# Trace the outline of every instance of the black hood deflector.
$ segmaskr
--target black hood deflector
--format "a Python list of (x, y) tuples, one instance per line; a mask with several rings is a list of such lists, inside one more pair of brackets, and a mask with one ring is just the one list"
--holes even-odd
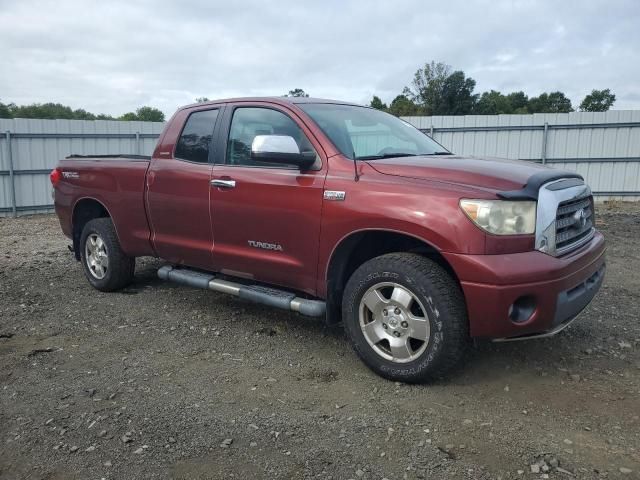
[(526, 185), (521, 190), (515, 190), (498, 192), (497, 196), (503, 199), (510, 200), (537, 200), (540, 187), (543, 185), (552, 181), (564, 179), (574, 179), (571, 185), (564, 185), (564, 188), (580, 184), (585, 179), (579, 174), (574, 172), (570, 172), (559, 170), (545, 170), (532, 175), (527, 181)]

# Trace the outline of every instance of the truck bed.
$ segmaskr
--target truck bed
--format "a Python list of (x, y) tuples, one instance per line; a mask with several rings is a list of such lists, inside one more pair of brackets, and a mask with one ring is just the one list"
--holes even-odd
[(154, 255), (150, 242), (150, 230), (147, 219), (144, 196), (146, 173), (151, 160), (150, 156), (117, 154), (115, 155), (71, 155), (60, 161), (59, 167), (64, 178), (63, 186), (57, 189), (56, 208), (64, 233), (73, 238), (73, 220), (72, 216), (74, 209), (79, 202), (98, 202), (106, 208), (115, 225), (122, 248), (133, 256)]

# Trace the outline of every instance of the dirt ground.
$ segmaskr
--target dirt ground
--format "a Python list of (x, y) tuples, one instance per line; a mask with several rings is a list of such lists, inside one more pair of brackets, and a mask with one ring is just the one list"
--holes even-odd
[(93, 290), (84, 279), (79, 263), (73, 260), (53, 214), (0, 220), (0, 479), (134, 479), (157, 478), (190, 479), (246, 478), (397, 479), (640, 478), (640, 208), (620, 205), (599, 211), (599, 225), (608, 240), (608, 271), (602, 291), (575, 324), (555, 338), (505, 344), (479, 343), (471, 352), (467, 365), (449, 379), (432, 385), (412, 386), (385, 381), (372, 373), (352, 353), (340, 327), (326, 328), (321, 321), (247, 303), (232, 297), (161, 282), (155, 275), (160, 262), (149, 258), (138, 262), (135, 283), (123, 292), (106, 294)]

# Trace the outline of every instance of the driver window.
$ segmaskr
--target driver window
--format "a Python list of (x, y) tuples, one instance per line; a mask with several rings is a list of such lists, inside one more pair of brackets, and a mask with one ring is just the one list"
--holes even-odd
[(251, 146), (254, 138), (258, 135), (287, 135), (293, 137), (301, 152), (315, 152), (314, 148), (299, 126), (288, 116), (279, 111), (267, 108), (247, 107), (235, 109), (231, 123), (227, 145), (226, 163), (230, 165), (262, 167), (297, 168), (296, 166), (279, 163), (272, 163), (256, 160), (251, 157)]

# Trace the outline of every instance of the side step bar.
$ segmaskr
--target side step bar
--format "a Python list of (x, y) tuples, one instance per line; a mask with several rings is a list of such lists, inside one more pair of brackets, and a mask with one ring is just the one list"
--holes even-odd
[(304, 299), (297, 296), (293, 293), (257, 285), (245, 285), (225, 280), (217, 279), (215, 275), (196, 271), (185, 268), (178, 268), (166, 265), (158, 269), (158, 278), (197, 288), (212, 290), (218, 292), (230, 294), (249, 301), (287, 310), (294, 311), (306, 316), (317, 317), (323, 316), (327, 310), (325, 301)]

